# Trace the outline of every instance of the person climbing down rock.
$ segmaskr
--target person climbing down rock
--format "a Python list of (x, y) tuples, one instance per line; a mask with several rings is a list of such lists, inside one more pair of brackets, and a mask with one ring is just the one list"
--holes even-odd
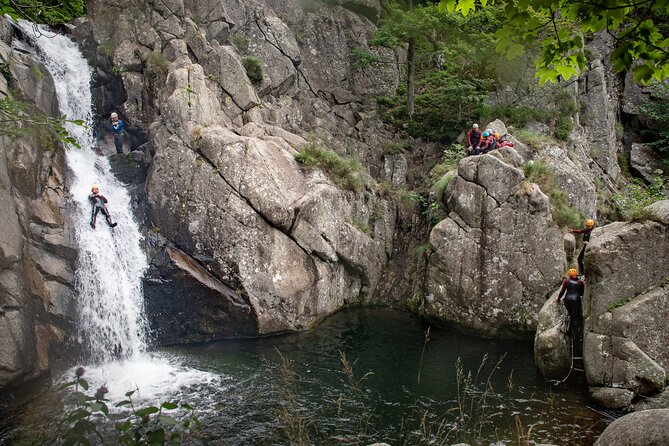
[(99, 188), (97, 185), (93, 185), (91, 189), (91, 194), (87, 197), (93, 206), (92, 211), (90, 224), (93, 229), (97, 228), (96, 227), (96, 218), (98, 213), (100, 212), (104, 215), (107, 222), (110, 227), (116, 227), (117, 223), (112, 221), (111, 217), (106, 207), (106, 203), (109, 201), (103, 195), (99, 194)]
[(571, 335), (575, 335), (581, 326), (581, 302), (584, 291), (584, 282), (578, 278), (578, 271), (574, 268), (568, 269), (568, 278), (564, 281), (556, 299), (558, 303), (564, 296), (564, 304), (569, 316), (567, 327), (567, 332)]
[(112, 112), (110, 116), (111, 122), (111, 126), (114, 137), (114, 141), (117, 154), (123, 154), (124, 130), (123, 126), (124, 122), (118, 118), (118, 114), (116, 112)]
[(585, 275), (584, 266), (584, 258), (585, 250), (589, 242), (590, 234), (594, 228), (595, 224), (595, 221), (591, 219), (587, 219), (585, 223), (585, 228), (573, 230), (568, 231), (577, 234), (583, 234), (583, 246), (579, 254), (577, 262), (578, 264), (579, 272), (581, 275)]

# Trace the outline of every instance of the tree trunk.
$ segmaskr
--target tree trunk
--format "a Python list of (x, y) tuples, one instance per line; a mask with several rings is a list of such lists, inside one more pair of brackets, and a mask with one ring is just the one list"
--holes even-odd
[[(407, 58), (407, 113), (410, 119), (414, 112), (414, 94), (415, 72), (415, 38), (410, 37), (408, 41)], [(407, 5), (409, 10), (413, 9), (413, 0), (408, 0)]]
[(414, 94), (415, 72), (415, 38), (410, 38), (408, 43), (407, 58), (407, 112), (410, 118), (411, 118), (414, 112)]

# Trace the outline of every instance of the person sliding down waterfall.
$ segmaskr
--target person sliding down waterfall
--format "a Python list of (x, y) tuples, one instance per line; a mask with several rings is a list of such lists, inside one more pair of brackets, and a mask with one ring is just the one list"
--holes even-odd
[(100, 212), (104, 215), (107, 222), (110, 227), (113, 228), (118, 224), (112, 221), (111, 217), (105, 205), (108, 201), (103, 195), (99, 194), (99, 188), (97, 185), (93, 185), (91, 189), (91, 194), (87, 197), (93, 206), (92, 211), (90, 224), (93, 229), (97, 228), (96, 227), (96, 218), (98, 213)]
[(578, 278), (578, 271), (574, 268), (568, 269), (568, 278), (566, 278), (556, 299), (559, 303), (562, 297), (564, 297), (564, 304), (568, 312), (569, 316), (567, 331), (572, 336), (580, 330), (581, 318), (581, 301), (584, 291), (584, 282)]

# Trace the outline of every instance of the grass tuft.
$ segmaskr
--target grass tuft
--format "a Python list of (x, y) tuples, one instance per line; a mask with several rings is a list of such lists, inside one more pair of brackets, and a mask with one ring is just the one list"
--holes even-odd
[(310, 142), (303, 146), (299, 153), (295, 155), (295, 159), (300, 163), (304, 165), (318, 168), (324, 171), (333, 182), (339, 187), (346, 190), (359, 191), (364, 185), (364, 171), (361, 164), (357, 160), (340, 156), (334, 152), (324, 148), (321, 141), (314, 138)]

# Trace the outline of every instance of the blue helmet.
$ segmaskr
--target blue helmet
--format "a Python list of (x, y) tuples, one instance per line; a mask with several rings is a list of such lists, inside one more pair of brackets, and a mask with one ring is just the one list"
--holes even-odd
[(484, 137), (488, 137), (490, 135), (489, 132), (485, 131), (482, 133), (483, 138)]

